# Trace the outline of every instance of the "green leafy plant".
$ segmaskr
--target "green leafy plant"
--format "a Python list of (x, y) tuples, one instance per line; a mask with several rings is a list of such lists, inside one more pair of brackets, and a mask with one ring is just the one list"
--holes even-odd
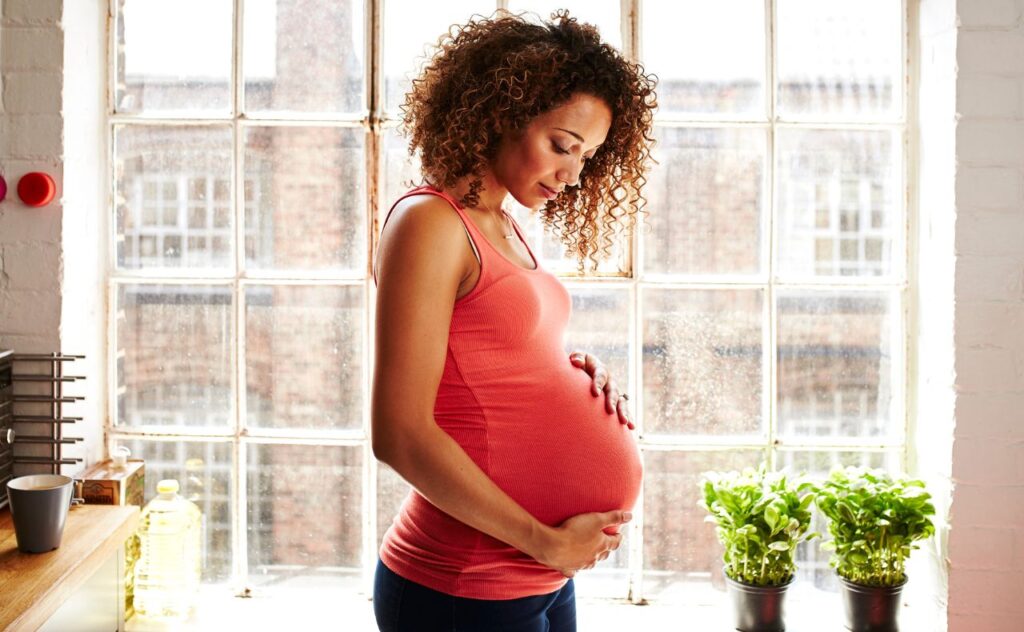
[(824, 549), (833, 551), (831, 563), (841, 577), (858, 584), (870, 586), (898, 586), (905, 581), (905, 561), (913, 549), (919, 548), (914, 542), (934, 535), (934, 526), (930, 518), (936, 512), (923, 482), (889, 474), (881, 470), (850, 467), (843, 469), (834, 469), (817, 491), (817, 506), (828, 520), (832, 539), (822, 544)]
[(802, 480), (790, 481), (783, 472), (769, 472), (763, 464), (759, 469), (746, 468), (741, 472), (704, 472), (701, 483), (703, 496), (699, 503), (709, 514), (705, 521), (717, 524), (716, 533), (725, 550), (723, 556), (726, 574), (735, 581), (758, 586), (779, 586), (788, 583), (794, 575), (796, 568), (794, 557), (797, 545), (819, 534), (808, 532), (811, 519), (811, 505), (814, 499), (813, 484)]

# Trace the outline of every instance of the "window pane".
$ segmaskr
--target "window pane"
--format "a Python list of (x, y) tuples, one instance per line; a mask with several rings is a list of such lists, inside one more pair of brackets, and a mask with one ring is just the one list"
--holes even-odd
[(300, 429), (348, 429), (361, 427), (365, 384), (362, 364), (363, 352), (363, 318), (366, 309), (363, 286), (279, 286), (247, 285), (246, 290), (246, 337), (247, 425), (257, 427)]
[(229, 77), (231, 73), (232, 48), (232, 0), (179, 0), (172, 2), (155, 3), (145, 0), (119, 0), (117, 14), (115, 64), (115, 110), (120, 113), (166, 113), (170, 111), (185, 111), (189, 115), (227, 114), (231, 106)]
[(724, 471), (756, 466), (765, 459), (764, 451), (658, 451), (646, 450), (645, 455), (644, 511), (644, 556), (643, 595), (653, 601), (669, 601), (674, 604), (723, 604), (725, 586), (722, 557), (723, 548), (717, 539), (713, 525), (703, 522), (707, 513), (696, 504), (702, 495), (699, 486), (701, 473), (709, 470)]
[[(571, 287), (572, 311), (566, 346), (567, 351), (579, 350), (597, 356), (606, 366), (621, 392), (630, 393), (633, 388), (629, 381), (630, 314), (629, 303), (629, 291), (625, 289), (603, 289), (590, 287)], [(620, 547), (593, 569), (579, 575), (576, 580), (576, 592), (582, 597), (628, 598), (628, 528)]]
[(778, 116), (787, 119), (838, 119), (897, 118), (902, 108), (903, 72), (902, 31), (903, 27), (902, 2), (890, 0), (861, 0), (857, 2), (810, 0), (777, 0), (777, 38)]
[(378, 229), (382, 228), (387, 214), (399, 197), (413, 187), (421, 183), (420, 165), (418, 159), (408, 154), (408, 141), (400, 132), (398, 128), (390, 127), (384, 129), (382, 136), (383, 155), (381, 175), (382, 181), (381, 191), (383, 196), (379, 201)]
[[(777, 454), (778, 469), (786, 468), (793, 473), (805, 472), (810, 477), (819, 481), (827, 477), (832, 468), (853, 465), (897, 471), (901, 469), (899, 451), (878, 451), (874, 452), (856, 451), (843, 451), (837, 452), (827, 451), (779, 450)], [(819, 589), (838, 592), (838, 584), (835, 571), (829, 565), (829, 552), (821, 550), (822, 538), (817, 538), (799, 545), (796, 558), (797, 566), (797, 581), (814, 586)], [(814, 511), (810, 531), (822, 534), (824, 540), (828, 541), (827, 523), (819, 511)]]
[(119, 364), (117, 387), (124, 390), (117, 416), (117, 424), (131, 426), (197, 427), (224, 430), (230, 426), (233, 399), (231, 385), (232, 291), (226, 286), (193, 285), (131, 284), (118, 286), (115, 312), (118, 316), (116, 348), (123, 359)]
[(902, 267), (894, 253), (894, 244), (901, 243), (903, 189), (899, 175), (901, 143), (897, 134), (891, 131), (778, 129), (776, 140), (778, 147), (777, 191), (779, 212), (777, 269), (779, 277), (836, 276), (876, 277), (902, 273)]
[(379, 548), (385, 533), (398, 514), (402, 503), (409, 494), (412, 488), (401, 476), (390, 467), (379, 461), (378, 465), (377, 490), (377, 538), (376, 543)]
[(605, 365), (622, 392), (627, 392), (632, 388), (629, 382), (630, 312), (628, 289), (602, 289), (591, 286), (569, 287), (572, 300), (572, 313), (567, 333), (566, 352), (580, 351), (594, 355)]
[(246, 262), (253, 269), (301, 270), (326, 269), (363, 274), (366, 260), (365, 132), (359, 128), (287, 126), (245, 129)]
[(232, 265), (233, 224), (231, 209), (232, 132), (229, 126), (168, 126), (120, 125), (115, 128), (115, 202), (117, 237), (117, 266), (128, 269), (181, 268), (223, 268)]
[[(506, 209), (516, 220), (522, 229), (527, 242), (543, 268), (555, 274), (578, 275), (577, 259), (565, 256), (565, 246), (560, 242), (560, 238), (545, 226), (539, 212), (528, 209), (509, 197)], [(627, 256), (630, 236), (620, 232), (614, 237), (608, 258), (599, 260), (597, 275), (604, 276), (622, 276), (628, 268)]]
[(658, 127), (654, 156), (658, 163), (653, 170), (645, 194), (649, 202), (647, 222), (651, 229), (640, 232), (644, 243), (644, 274), (755, 274), (761, 271), (763, 211), (767, 154), (767, 131), (756, 128), (700, 128)]
[(362, 448), (306, 445), (284, 445), (250, 444), (247, 451), (248, 459), (246, 478), (248, 497), (247, 507), (249, 580), (252, 585), (301, 594), (303, 588), (340, 587), (350, 591), (361, 588), (362, 468)]
[(179, 483), (180, 495), (196, 504), (202, 512), (202, 581), (212, 583), (230, 580), (232, 569), (232, 475), (234, 468), (231, 444), (224, 442), (210, 442), (175, 440), (148, 440), (123, 437), (117, 443), (127, 446), (132, 452), (131, 458), (145, 459), (145, 502), (151, 501), (157, 494), (157, 483), (164, 479), (176, 479)]
[(586, 599), (627, 599), (629, 595), (629, 564), (630, 530), (627, 526), (622, 529), (622, 538), (619, 548), (612, 552), (607, 559), (600, 562), (594, 567), (576, 575), (574, 583), (577, 596)]
[(893, 364), (897, 341), (901, 339), (897, 328), (898, 300), (894, 295), (880, 292), (803, 291), (781, 290), (777, 293), (778, 331), (778, 413), (780, 433), (793, 439), (843, 437), (900, 439), (902, 420), (894, 417), (895, 397), (893, 390), (901, 378), (894, 375)]
[(765, 3), (761, 0), (718, 0), (711, 2), (700, 0), (646, 0), (643, 4), (641, 47), (645, 69), (659, 76), (658, 91), (659, 113), (669, 116), (685, 114), (718, 117), (765, 119)]
[(618, 49), (622, 48), (620, 21), (621, 7), (621, 0), (509, 0), (508, 5), (509, 10), (514, 13), (526, 11), (535, 13), (544, 20), (549, 20), (552, 13), (561, 9), (566, 9), (570, 12), (570, 16), (581, 22), (590, 23), (598, 28), (602, 40)]
[(443, 2), (421, 2), (417, 0), (388, 0), (384, 4), (383, 53), (383, 68), (384, 102), (386, 111), (395, 114), (404, 100), (404, 96), (411, 86), (411, 79), (418, 75), (428, 54), (432, 55), (435, 43), (451, 26), (464, 24), (474, 14), (491, 15), (496, 9), (496, 0), (447, 0)]
[(644, 432), (718, 436), (762, 434), (763, 348), (763, 292), (759, 290), (701, 290), (644, 288), (643, 293), (643, 342)]
[(365, 27), (363, 2), (359, 0), (307, 0), (301, 1), (245, 0), (244, 13), (243, 57), (246, 110), (286, 110), (308, 112), (361, 112), (365, 110)]

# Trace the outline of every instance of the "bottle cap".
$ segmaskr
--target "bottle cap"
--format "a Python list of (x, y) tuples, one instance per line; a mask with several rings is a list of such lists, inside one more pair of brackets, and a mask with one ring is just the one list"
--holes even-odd
[(111, 451), (111, 459), (114, 467), (119, 469), (126, 468), (127, 460), (131, 453), (130, 449), (124, 446), (119, 446)]
[(157, 489), (158, 493), (176, 493), (179, 489), (179, 484), (177, 480), (173, 479), (166, 479), (158, 482)]

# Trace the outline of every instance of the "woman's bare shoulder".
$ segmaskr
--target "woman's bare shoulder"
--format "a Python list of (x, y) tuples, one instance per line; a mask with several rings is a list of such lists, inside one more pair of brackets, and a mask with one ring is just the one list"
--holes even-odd
[(466, 242), (466, 230), (459, 215), (449, 202), (436, 195), (425, 194), (407, 197), (396, 204), (387, 220), (381, 235), (378, 259), (378, 275), (392, 259), (400, 259), (405, 263), (411, 263), (410, 259), (429, 257), (434, 263), (456, 268), (461, 275), (466, 271), (466, 252), (469, 248)]

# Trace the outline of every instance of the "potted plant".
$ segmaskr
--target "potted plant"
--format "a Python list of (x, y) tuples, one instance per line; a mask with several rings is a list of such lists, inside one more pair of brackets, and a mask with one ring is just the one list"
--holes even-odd
[(931, 518), (936, 512), (923, 482), (889, 474), (881, 470), (849, 467), (844, 469), (834, 469), (817, 491), (817, 506), (827, 519), (831, 540), (823, 544), (823, 548), (833, 551), (830, 563), (837, 570), (846, 614), (846, 628), (854, 632), (897, 632), (900, 597), (906, 581), (905, 562), (912, 550), (918, 548), (916, 542), (935, 534)]
[(763, 464), (758, 470), (748, 468), (740, 472), (705, 472), (702, 477), (703, 496), (699, 504), (710, 514), (705, 520), (715, 523), (717, 537), (724, 546), (724, 570), (736, 617), (736, 629), (742, 632), (780, 632), (785, 630), (783, 605), (786, 592), (795, 575), (794, 555), (798, 544), (818, 534), (808, 533), (811, 520), (811, 505), (813, 501), (813, 484), (802, 480), (792, 481), (782, 472), (768, 472)]

